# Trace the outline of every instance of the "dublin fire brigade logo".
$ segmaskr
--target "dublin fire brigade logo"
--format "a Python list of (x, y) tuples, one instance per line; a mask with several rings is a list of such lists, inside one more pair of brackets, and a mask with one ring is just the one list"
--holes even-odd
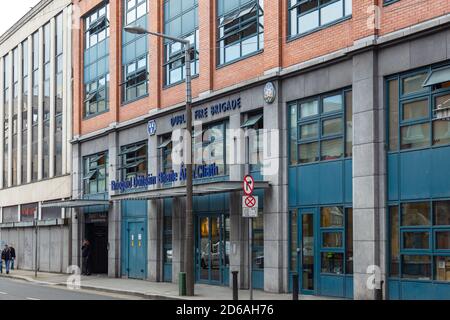
[(274, 102), (275, 100), (276, 94), (276, 90), (274, 84), (271, 82), (267, 82), (264, 88), (264, 99), (266, 103), (270, 104)]

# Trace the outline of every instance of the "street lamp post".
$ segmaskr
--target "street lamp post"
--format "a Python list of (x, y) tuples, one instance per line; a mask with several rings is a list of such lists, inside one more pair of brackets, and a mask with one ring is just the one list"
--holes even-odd
[(186, 160), (186, 217), (185, 241), (184, 260), (184, 271), (186, 274), (186, 293), (189, 297), (194, 295), (194, 258), (191, 256), (194, 252), (194, 237), (193, 212), (192, 208), (193, 200), (193, 186), (192, 163), (192, 110), (191, 105), (192, 101), (191, 82), (191, 58), (190, 54), (191, 50), (191, 44), (189, 40), (179, 38), (164, 34), (149, 31), (138, 26), (128, 26), (123, 29), (127, 32), (135, 34), (147, 34), (178, 42), (184, 45), (185, 51), (186, 88), (186, 124), (188, 136), (185, 140)]

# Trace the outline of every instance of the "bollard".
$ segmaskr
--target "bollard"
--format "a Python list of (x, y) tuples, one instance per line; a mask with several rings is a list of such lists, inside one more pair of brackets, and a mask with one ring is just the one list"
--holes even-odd
[(298, 281), (299, 277), (297, 273), (293, 273), (292, 276), (292, 282), (293, 286), (292, 295), (292, 300), (298, 300), (299, 290), (299, 286)]
[(184, 272), (180, 272), (179, 275), (179, 295), (182, 296), (186, 296), (186, 273)]
[(379, 288), (375, 288), (375, 300), (383, 300), (383, 287), (384, 281), (380, 281), (380, 286)]
[(232, 271), (232, 292), (233, 300), (238, 300), (238, 271)]

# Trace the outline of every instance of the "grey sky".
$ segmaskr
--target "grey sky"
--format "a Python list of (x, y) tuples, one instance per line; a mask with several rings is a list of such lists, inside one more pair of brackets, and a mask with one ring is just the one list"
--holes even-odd
[(2, 0), (2, 2), (7, 2), (7, 5), (3, 4), (2, 6), (2, 10), (0, 10), (0, 34), (2, 34), (6, 31), (16, 22), (28, 12), (33, 6), (37, 4), (40, 0)]

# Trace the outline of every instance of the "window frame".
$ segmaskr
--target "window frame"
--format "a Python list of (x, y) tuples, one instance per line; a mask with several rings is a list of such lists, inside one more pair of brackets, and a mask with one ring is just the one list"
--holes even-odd
[[(141, 176), (148, 176), (148, 140), (138, 142), (134, 143), (125, 145), (120, 147), (120, 152), (118, 155), (120, 166), (118, 167), (119, 175), (122, 180), (126, 180)], [(145, 172), (139, 172), (138, 166), (143, 163), (145, 168)], [(127, 174), (127, 170), (131, 169), (135, 167), (136, 171)], [(139, 151), (142, 149), (145, 149), (145, 155), (139, 155)], [(131, 153), (133, 156), (128, 157)], [(132, 148), (139, 148), (135, 150)]]
[[(83, 184), (83, 195), (91, 195), (107, 193), (108, 191), (108, 166), (109, 168), (108, 159), (108, 151), (103, 151), (94, 154), (88, 155), (83, 157), (83, 178), (82, 176)], [(97, 192), (93, 193), (90, 192), (90, 183), (95, 180)], [(104, 180), (104, 190), (99, 191), (100, 180)], [(105, 172), (104, 178), (100, 179), (99, 180), (100, 172), (103, 168)], [(102, 156), (105, 160), (105, 162), (103, 165), (99, 165), (97, 161), (101, 159)], [(94, 167), (90, 167), (93, 163), (97, 163)], [(91, 179), (95, 175), (97, 179)], [(85, 178), (90, 174), (89, 178)]]

